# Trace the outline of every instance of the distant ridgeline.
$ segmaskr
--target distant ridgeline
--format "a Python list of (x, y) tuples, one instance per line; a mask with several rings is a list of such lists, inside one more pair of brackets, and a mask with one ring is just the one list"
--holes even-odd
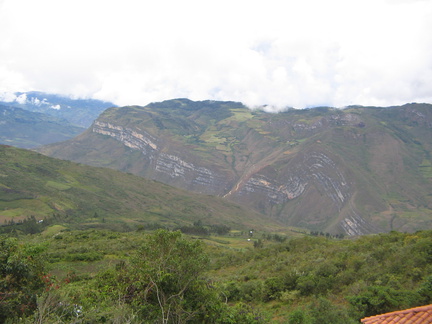
[(33, 148), (38, 146), (56, 142), (60, 142), (74, 137), (83, 132), (106, 108), (116, 106), (111, 103), (89, 99), (73, 99), (58, 95), (49, 94), (38, 92), (26, 92), (28, 93), (0, 94), (0, 144), (4, 144), (11, 145), (23, 148)]
[(354, 106), (343, 109), (324, 107), (300, 110), (291, 109), (277, 113), (268, 113), (262, 110), (251, 110), (237, 102), (202, 101), (196, 102), (186, 99), (175, 99), (144, 106), (113, 107), (104, 111), (83, 134), (65, 142), (45, 146), (39, 150), (43, 154), (86, 164), (113, 168), (188, 190), (211, 195), (216, 195), (252, 208), (264, 216), (288, 225), (306, 228), (311, 231), (335, 234), (354, 235), (394, 230), (401, 231), (413, 231), (432, 227), (432, 104), (411, 104), (395, 107), (368, 107)]
[(0, 94), (0, 105), (17, 107), (29, 111), (43, 113), (57, 118), (66, 120), (73, 125), (86, 128), (90, 126), (93, 121), (106, 109), (111, 107), (115, 107), (114, 103), (91, 99), (75, 99), (68, 97), (59, 95), (33, 91), (34, 92), (19, 92), (12, 94)]
[(31, 148), (55, 142), (63, 141), (74, 137), (83, 132), (86, 128), (72, 125), (66, 121), (43, 113), (29, 111), (16, 107), (0, 105), (0, 143), (25, 148)]

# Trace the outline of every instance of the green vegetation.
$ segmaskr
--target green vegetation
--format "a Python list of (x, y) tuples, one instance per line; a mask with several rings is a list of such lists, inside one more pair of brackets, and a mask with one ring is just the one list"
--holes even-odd
[(264, 218), (255, 212), (217, 197), (192, 193), (139, 177), (109, 169), (96, 168), (51, 158), (30, 151), (0, 145), (0, 162), (2, 175), (0, 177), (0, 225), (6, 224), (10, 226), (0, 227), (0, 232), (9, 232), (18, 227), (44, 228), (54, 222), (77, 228), (109, 228), (117, 230), (132, 230), (141, 227), (148, 228), (157, 223), (164, 228), (186, 228), (200, 219), (208, 226), (217, 226), (223, 224), (231, 228), (244, 229), (253, 226), (264, 228), (275, 226), (275, 222)]
[(53, 225), (40, 235), (21, 235), (18, 231), (11, 235), (0, 236), (0, 266), (1, 278), (0, 321), (10, 323), (154, 323), (322, 323), (341, 324), (357, 323), (361, 317), (432, 303), (432, 230), (407, 234), (397, 232), (360, 237), (356, 239), (335, 239), (324, 236), (283, 237), (269, 233), (245, 233), (230, 232), (223, 236), (202, 238), (168, 230), (121, 232), (106, 230), (70, 230)]
[[(412, 231), (432, 227), (432, 170), (430, 153), (432, 149), (432, 107), (427, 104), (409, 104), (397, 107), (350, 107), (346, 109), (323, 107), (299, 110), (293, 109), (278, 113), (250, 110), (239, 102), (193, 101), (186, 99), (175, 99), (150, 104), (145, 107), (134, 106), (108, 109), (97, 120), (113, 125), (112, 136), (89, 131), (68, 142), (44, 147), (40, 151), (48, 155), (92, 165), (114, 168), (182, 188), (224, 197), (288, 225), (305, 227), (309, 230), (347, 234), (345, 220), (360, 216), (365, 227), (355, 225), (357, 233), (374, 233), (393, 230)], [(157, 149), (147, 148), (145, 140), (133, 149), (126, 141), (143, 138), (157, 144)], [(174, 157), (178, 164), (165, 161), (164, 154)], [(121, 134), (119, 130), (133, 131), (137, 136)], [(201, 168), (211, 173), (211, 177), (202, 177)], [(196, 169), (184, 169), (181, 165), (193, 165)], [(156, 162), (161, 162), (167, 169), (161, 170)]]
[(31, 315), (36, 307), (36, 294), (42, 293), (45, 279), (43, 269), (43, 264), (42, 260), (39, 256), (42, 250), (39, 245), (27, 245), (19, 244), (16, 238), (0, 238), (0, 322), (3, 323), (8, 319), (15, 318), (19, 314), (23, 316)]
[(432, 178), (432, 163), (430, 160), (426, 160), (426, 158), (419, 166), (420, 170), (424, 177), (428, 178)]
[[(126, 173), (49, 158), (33, 152), (0, 145), (0, 322), (15, 323), (312, 323), (351, 324), (365, 316), (432, 303), (432, 230), (412, 231), (417, 228), (431, 228), (431, 160), (430, 105), (409, 105), (392, 110), (380, 108), (351, 108), (345, 112), (327, 108), (271, 114), (250, 111), (238, 103), (177, 99), (142, 107), (112, 108), (100, 118), (133, 129), (145, 129), (149, 136), (167, 144), (162, 151), (169, 153), (173, 146), (179, 156), (189, 156), (194, 164), (198, 161), (209, 170), (225, 172), (233, 183), (242, 177), (237, 189), (254, 175), (265, 188), (281, 188), (286, 184), (304, 184), (306, 196), (296, 197), (278, 205), (251, 189), (253, 200), (248, 201), (246, 189), (241, 196), (242, 202), (265, 212), (271, 210), (272, 219), (218, 197), (191, 193)], [(144, 155), (116, 142), (113, 138), (88, 131), (73, 145), (84, 150), (72, 152), (74, 156), (83, 156), (100, 165), (118, 167), (112, 157), (121, 156), (121, 169), (134, 172), (146, 164)], [(396, 228), (411, 231), (348, 238), (335, 230), (336, 223), (352, 211), (369, 217), (381, 228)], [(309, 230), (283, 227), (273, 219), (288, 217), (306, 226)], [(336, 211), (327, 201), (345, 199)], [(337, 196), (328, 196), (337, 187)], [(91, 148), (98, 147), (96, 155)]]

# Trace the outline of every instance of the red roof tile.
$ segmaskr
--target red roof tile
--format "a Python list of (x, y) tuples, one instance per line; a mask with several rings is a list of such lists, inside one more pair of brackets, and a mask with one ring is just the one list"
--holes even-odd
[(432, 323), (432, 304), (429, 305), (398, 311), (383, 314), (364, 318), (360, 321), (364, 324), (425, 324)]

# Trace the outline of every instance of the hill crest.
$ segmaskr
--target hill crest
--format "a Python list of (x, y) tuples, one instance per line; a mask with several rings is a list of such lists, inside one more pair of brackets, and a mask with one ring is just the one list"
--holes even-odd
[(281, 224), (270, 219), (263, 219), (262, 216), (250, 209), (217, 197), (189, 192), (140, 177), (110, 169), (94, 167), (48, 157), (35, 152), (4, 145), (0, 145), (0, 223), (18, 222), (30, 217), (34, 217), (39, 220), (57, 215), (65, 222), (79, 228), (96, 228), (135, 229), (139, 226), (147, 226), (155, 224), (164, 227), (173, 228), (190, 225), (197, 222), (207, 225), (223, 225), (239, 230), (254, 228), (271, 231), (281, 227)]

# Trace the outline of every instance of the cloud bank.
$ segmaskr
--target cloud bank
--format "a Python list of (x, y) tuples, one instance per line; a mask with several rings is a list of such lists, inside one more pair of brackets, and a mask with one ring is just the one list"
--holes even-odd
[(340, 107), (353, 104), (385, 106), (410, 102), (432, 102), (432, 19), (432, 1), (341, 0), (255, 1), (163, 0), (157, 1), (115, 0), (2, 0), (0, 7), (0, 92), (28, 91), (34, 90), (113, 101), (119, 105), (140, 104), (180, 97), (186, 97), (195, 100), (236, 100), (251, 106), (265, 105), (300, 108), (323, 105)]

